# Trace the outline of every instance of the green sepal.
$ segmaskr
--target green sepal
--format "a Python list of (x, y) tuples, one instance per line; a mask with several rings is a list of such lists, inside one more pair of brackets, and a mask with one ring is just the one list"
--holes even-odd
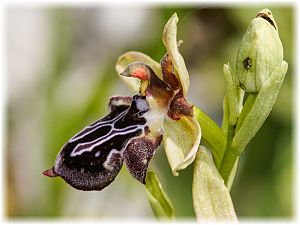
[(175, 74), (180, 82), (182, 87), (183, 95), (186, 96), (188, 92), (190, 83), (189, 78), (188, 70), (187, 70), (184, 59), (180, 53), (178, 49), (177, 34), (177, 24), (179, 20), (176, 13), (174, 13), (170, 19), (168, 21), (164, 28), (162, 39), (165, 46), (167, 50), (167, 52), (171, 59), (175, 69)]
[(201, 130), (198, 122), (194, 118), (187, 116), (183, 116), (178, 120), (173, 120), (168, 117), (165, 118), (163, 125), (164, 129), (163, 140), (164, 148), (170, 165), (174, 176), (178, 176), (178, 171), (184, 169), (194, 161), (198, 147), (200, 143), (201, 137)]

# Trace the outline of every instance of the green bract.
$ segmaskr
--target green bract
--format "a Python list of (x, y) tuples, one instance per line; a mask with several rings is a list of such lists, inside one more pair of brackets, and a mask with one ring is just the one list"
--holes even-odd
[(228, 190), (213, 161), (212, 157), (208, 151), (202, 146), (197, 154), (194, 166), (193, 183), (192, 189), (193, 199), (194, 208), (197, 220), (200, 222), (215, 222), (219, 221), (236, 222), (237, 220), (234, 209), (232, 201)]
[(257, 132), (263, 124), (270, 113), (274, 105), (278, 95), (281, 86), (288, 68), (288, 65), (284, 60), (281, 65), (274, 70), (270, 77), (264, 84), (261, 89), (259, 93), (248, 96), (247, 100), (241, 113), (241, 115), (237, 124), (235, 137), (233, 139), (232, 147), (238, 148), (242, 151)]
[(274, 19), (270, 10), (266, 9), (260, 11), (256, 18), (252, 20), (246, 32), (243, 37), (242, 42), (237, 55), (236, 74), (237, 84), (247, 92), (258, 92), (262, 86), (270, 76), (273, 71), (279, 66), (280, 66), (283, 60), (283, 47), (278, 33), (278, 29)]

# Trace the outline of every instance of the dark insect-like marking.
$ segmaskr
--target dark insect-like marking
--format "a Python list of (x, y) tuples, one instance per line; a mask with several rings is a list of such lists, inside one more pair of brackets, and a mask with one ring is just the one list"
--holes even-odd
[(252, 66), (252, 60), (248, 57), (244, 59), (243, 62), (243, 67), (247, 70), (249, 70)]
[(134, 177), (145, 184), (145, 177), (148, 164), (156, 149), (159, 145), (161, 141), (161, 136), (154, 140), (148, 139), (146, 135), (149, 132), (144, 115), (149, 109), (149, 105), (144, 96), (136, 95), (133, 98), (117, 96), (110, 99), (110, 113), (103, 118), (86, 127), (81, 131), (70, 139), (62, 148), (57, 157), (53, 168), (45, 171), (44, 175), (52, 177), (59, 176), (76, 189), (85, 190), (101, 190), (112, 182), (121, 169), (124, 160), (129, 170)]

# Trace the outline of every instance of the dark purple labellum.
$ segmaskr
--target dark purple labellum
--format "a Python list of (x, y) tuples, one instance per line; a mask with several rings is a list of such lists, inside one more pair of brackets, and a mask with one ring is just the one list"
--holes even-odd
[[(85, 190), (101, 190), (112, 182), (121, 169), (124, 159), (129, 170), (135, 178), (144, 183), (145, 176), (149, 161), (153, 155), (155, 150), (159, 145), (161, 140), (154, 142), (146, 139), (145, 135), (149, 132), (144, 115), (149, 109), (149, 105), (144, 96), (136, 95), (132, 98), (119, 96), (111, 98), (109, 104), (111, 111), (108, 115), (88, 126), (70, 139), (62, 148), (57, 157), (53, 168), (45, 171), (43, 174), (50, 177), (60, 176), (68, 183), (76, 189)], [(142, 166), (132, 166), (134, 165), (144, 165)], [(142, 141), (145, 137), (145, 143)]]

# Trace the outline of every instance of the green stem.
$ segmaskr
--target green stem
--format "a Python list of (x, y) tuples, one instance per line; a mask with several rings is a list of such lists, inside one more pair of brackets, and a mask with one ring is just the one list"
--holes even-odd
[(251, 110), (254, 103), (256, 99), (257, 95), (257, 93), (248, 93), (248, 95), (246, 99), (245, 103), (239, 116), (236, 126), (236, 133), (238, 132), (245, 119)]
[(239, 156), (239, 151), (237, 148), (233, 148), (231, 145), (226, 151), (219, 170), (222, 177), (223, 177), (225, 184), (227, 184), (229, 178), (233, 167), (234, 167), (234, 165)]
[(239, 162), (239, 157), (237, 157), (237, 158), (232, 169), (230, 174), (227, 180), (227, 181), (226, 185), (229, 192), (230, 192), (232, 186), (234, 182), (234, 178), (235, 179), (238, 166)]
[(227, 184), (230, 174), (239, 154), (238, 153), (235, 149), (232, 148), (232, 143), (235, 132), (235, 126), (229, 125), (228, 128), (227, 140), (226, 147), (219, 169), (220, 173), (224, 180), (225, 184)]
[(224, 151), (226, 144), (226, 139), (224, 134), (220, 127), (206, 114), (194, 105), (194, 114), (196, 119), (200, 125), (201, 129), (202, 136), (201, 139), (202, 143), (208, 147), (211, 151), (217, 168), (220, 166)]

